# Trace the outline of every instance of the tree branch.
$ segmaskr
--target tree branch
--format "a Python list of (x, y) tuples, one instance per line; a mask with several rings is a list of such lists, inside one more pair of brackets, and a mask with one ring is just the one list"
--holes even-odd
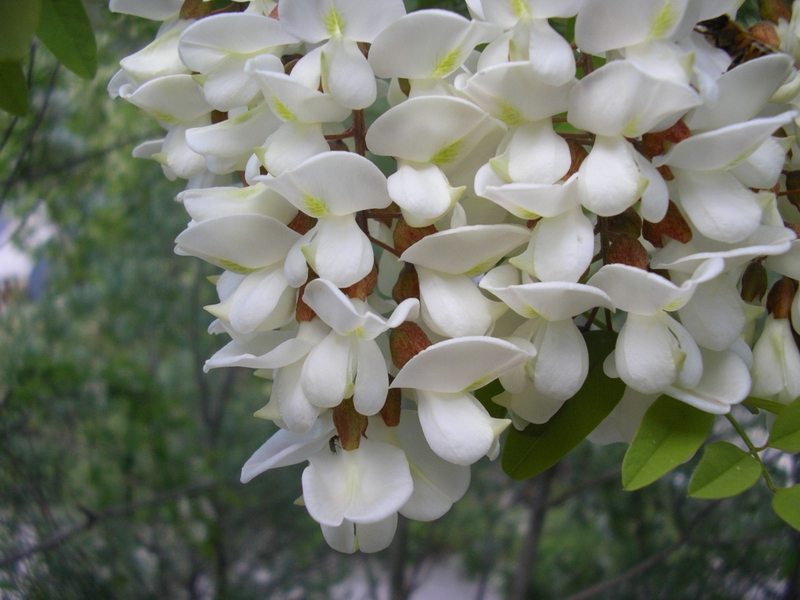
[(663, 549), (651, 555), (622, 573), (593, 585), (569, 597), (565, 600), (587, 600), (642, 574), (659, 564), (690, 541), (690, 534), (693, 528), (721, 503), (717, 501), (707, 506), (695, 516), (677, 540)]
[(87, 531), (107, 520), (120, 517), (144, 508), (149, 508), (176, 501), (185, 496), (197, 495), (217, 487), (238, 484), (238, 480), (198, 482), (145, 499), (111, 507), (97, 511), (92, 511), (83, 507), (78, 507), (86, 516), (86, 520), (82, 523), (64, 528), (31, 547), (20, 550), (0, 559), (0, 568), (7, 568), (19, 561), (39, 553), (51, 550), (61, 545), (70, 539)]

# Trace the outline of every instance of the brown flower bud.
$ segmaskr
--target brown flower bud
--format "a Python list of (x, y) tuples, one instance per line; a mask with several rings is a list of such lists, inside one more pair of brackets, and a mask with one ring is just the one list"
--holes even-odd
[(410, 298), (415, 298), (419, 299), (420, 296), (419, 281), (415, 266), (409, 263), (405, 263), (403, 268), (392, 290), (392, 298), (399, 304), (403, 301)]
[(777, 49), (780, 45), (780, 38), (774, 24), (766, 19), (751, 26), (748, 31), (757, 41)]
[[(787, 21), (789, 21), (791, 17), (791, 11), (785, 0), (758, 0), (759, 12), (761, 18), (776, 23), (782, 18)], [(777, 48), (778, 44), (771, 44)]]
[(317, 278), (316, 274), (313, 274), (300, 288), (298, 292), (298, 296), (296, 304), (296, 320), (299, 322), (308, 322), (313, 320), (318, 315), (304, 302), (304, 294), (307, 284), (312, 280)]
[(365, 434), (368, 423), (368, 417), (357, 412), (354, 406), (352, 397), (344, 400), (337, 406), (333, 410), (333, 421), (335, 426), (343, 449), (348, 451), (358, 449), (361, 437)]
[(639, 237), (642, 227), (642, 220), (639, 214), (631, 207), (622, 213), (609, 217), (600, 217), (602, 230), (607, 235), (608, 239), (612, 241), (622, 234), (626, 234), (635, 238)]
[(789, 171), (786, 176), (786, 183), (787, 197), (790, 203), (800, 210), (800, 171)]
[(567, 144), (569, 148), (571, 160), (570, 167), (564, 178), (567, 179), (576, 173), (577, 173), (584, 159), (588, 156), (588, 152), (582, 144), (576, 140), (572, 139), (568, 139)]
[(302, 211), (298, 211), (297, 215), (287, 225), (290, 229), (302, 235), (303, 235), (312, 229), (317, 224), (317, 219), (308, 215)]
[(380, 414), (385, 424), (389, 427), (395, 427), (399, 425), (401, 414), (401, 408), (402, 396), (400, 388), (393, 388), (388, 391), (386, 402), (380, 411)]
[(376, 265), (373, 265), (373, 267), (369, 274), (354, 284), (346, 288), (342, 288), (341, 291), (347, 296), (351, 298), (356, 298), (363, 301), (371, 294), (377, 284), (378, 278), (378, 273)]
[(642, 228), (642, 237), (658, 248), (664, 247), (663, 236), (673, 239), (682, 243), (688, 243), (692, 238), (692, 231), (679, 209), (671, 200), (666, 214), (663, 220), (655, 224), (644, 220)]
[(424, 331), (416, 324), (412, 322), (404, 322), (390, 333), (390, 351), (394, 365), (401, 368), (412, 358), (420, 352), (431, 345), (431, 343)]
[(399, 218), (393, 234), (393, 239), (395, 250), (400, 254), (422, 238), (437, 232), (436, 228), (432, 225), (421, 228), (416, 228), (409, 226), (403, 218)]
[(179, 15), (180, 19), (200, 19), (210, 14), (213, 5), (209, 2), (205, 2), (202, 0), (185, 0), (180, 10)]
[(746, 302), (752, 304), (760, 304), (760, 303), (767, 291), (768, 281), (768, 277), (766, 269), (761, 262), (751, 262), (746, 268), (742, 277), (742, 281), (741, 298)]
[(606, 264), (624, 264), (646, 270), (649, 262), (649, 258), (646, 250), (638, 239), (626, 233), (622, 233), (613, 241), (606, 255)]
[(770, 290), (767, 299), (767, 310), (775, 319), (789, 318), (791, 311), (791, 307), (796, 291), (796, 283), (792, 280), (786, 277), (782, 277), (779, 281), (774, 284)]

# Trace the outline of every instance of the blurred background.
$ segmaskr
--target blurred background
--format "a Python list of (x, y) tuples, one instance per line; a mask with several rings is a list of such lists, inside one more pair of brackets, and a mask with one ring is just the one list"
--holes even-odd
[[(798, 599), (800, 539), (768, 508), (771, 496), (762, 483), (737, 498), (714, 502), (685, 499), (687, 476), (696, 460), (637, 493), (622, 492), (619, 469), (625, 446), (595, 447), (585, 442), (555, 468), (532, 480), (513, 483), (494, 462), (476, 463), (469, 492), (445, 517), (432, 523), (402, 522), (392, 547), (376, 555), (342, 555), (327, 547), (315, 522), (294, 501), (301, 495), (300, 466), (267, 472), (245, 486), (238, 482), (241, 466), (275, 429), (251, 415), (267, 402), (268, 383), (239, 368), (202, 373), (203, 362), (225, 341), (205, 333), (212, 317), (201, 308), (217, 300), (208, 278), (217, 270), (198, 259), (174, 256), (173, 241), (189, 219), (174, 197), (184, 184), (166, 181), (158, 164), (130, 157), (135, 144), (163, 136), (157, 125), (127, 102), (109, 100), (105, 86), (123, 58), (148, 43), (157, 32), (154, 23), (110, 12), (100, 0), (87, 2), (99, 48), (99, 71), (92, 81), (81, 80), (56, 63), (47, 50), (35, 43), (27, 63), (32, 111), (22, 119), (0, 113), (0, 600), (80, 598), (182, 599), (429, 598)], [(409, 9), (443, 7), (466, 13), (463, 2), (410, 0)]]

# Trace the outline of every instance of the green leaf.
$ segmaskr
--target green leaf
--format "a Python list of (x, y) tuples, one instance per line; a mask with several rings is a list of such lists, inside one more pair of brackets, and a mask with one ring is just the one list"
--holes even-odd
[(765, 410), (774, 414), (780, 414), (785, 409), (787, 405), (779, 402), (758, 398), (750, 396), (744, 400), (743, 404), (749, 408), (756, 407), (754, 408)]
[(478, 400), (486, 409), (493, 418), (502, 418), (506, 416), (506, 408), (495, 403), (492, 399), (504, 391), (503, 387), (499, 380), (494, 381), (483, 387), (475, 391), (474, 395)]
[(65, 67), (80, 77), (86, 79), (94, 78), (97, 68), (97, 48), (92, 27), (81, 0), (42, 0), (42, 15), (36, 35)]
[(0, 109), (17, 116), (24, 116), (28, 111), (28, 94), (25, 76), (20, 62), (0, 62)]
[(790, 453), (795, 453), (800, 452), (800, 397), (788, 405), (784, 409), (776, 418), (771, 429), (768, 446)]
[(664, 395), (659, 398), (646, 412), (634, 438), (625, 455), (622, 468), (622, 482), (625, 490), (632, 491), (648, 485), (692, 457), (708, 435), (714, 422), (714, 415), (702, 411), (687, 404)]
[(772, 501), (772, 506), (777, 515), (793, 528), (800, 531), (800, 483), (790, 488), (778, 490)]
[(727, 442), (717, 442), (707, 446), (701, 459), (689, 482), (688, 489), (688, 495), (695, 498), (712, 499), (723, 498), (739, 494), (754, 485), (761, 476), (761, 466), (757, 460), (747, 452)]
[(31, 45), (32, 37), (36, 30), (39, 23), (41, 5), (39, 0), (0, 0), (0, 62), (15, 62), (27, 56)]
[(505, 445), (502, 459), (503, 470), (512, 478), (517, 480), (532, 477), (550, 468), (576, 446), (604, 420), (617, 404), (624, 393), (625, 385), (620, 379), (609, 378), (603, 371), (603, 361), (613, 351), (616, 341), (616, 333), (604, 331), (592, 331), (584, 335), (589, 352), (589, 370), (586, 381), (576, 395), (569, 399), (547, 423), (540, 425), (531, 424), (522, 431), (510, 429)]

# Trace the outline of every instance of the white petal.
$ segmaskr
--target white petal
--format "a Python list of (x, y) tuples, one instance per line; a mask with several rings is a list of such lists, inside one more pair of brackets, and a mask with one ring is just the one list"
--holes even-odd
[(303, 472), (303, 496), (310, 515), (321, 524), (332, 526), (340, 525), (344, 519), (359, 523), (373, 523), (387, 518), (405, 503), (413, 491), (413, 484), (404, 452), (394, 446), (362, 438), (358, 450), (332, 453), (326, 448), (309, 458), (310, 465)]
[(264, 180), (264, 184), (280, 193), (301, 210), (314, 217), (320, 217), (350, 215), (356, 212), (373, 208), (386, 208), (392, 201), (388, 194), (386, 178), (371, 161), (354, 153), (346, 152), (326, 152), (312, 157), (297, 167), (273, 179)]
[(634, 204), (641, 196), (648, 182), (641, 174), (633, 154), (636, 150), (621, 136), (610, 137), (598, 135), (594, 145), (579, 169), (578, 190), (582, 204), (588, 209), (600, 216), (612, 216), (622, 212)]
[(430, 521), (441, 517), (449, 510), (453, 503), (462, 497), (468, 488), (470, 480), (470, 469), (465, 466), (453, 464), (444, 460), (433, 452), (425, 439), (417, 411), (404, 410), (396, 433), (409, 462), (414, 486), (413, 494), (399, 512), (404, 516), (413, 520)]
[(723, 74), (716, 82), (719, 89), (719, 98), (717, 102), (700, 106), (686, 119), (686, 123), (693, 131), (717, 129), (749, 120), (757, 114), (775, 92), (786, 80), (792, 70), (792, 61), (788, 55), (776, 53), (754, 59), (743, 63)]
[(264, 143), (265, 150), (261, 154), (260, 149), (256, 148), (256, 154), (260, 156), (261, 161), (271, 175), (278, 176), (288, 170), (295, 168), (309, 158), (330, 150), (329, 143), (325, 140), (320, 123), (307, 124), (295, 121), (290, 121), (282, 124)]
[(356, 110), (363, 109), (373, 104), (377, 96), (377, 87), (372, 69), (355, 41), (333, 38), (323, 48), (321, 59), (321, 70), (323, 89), (330, 94), (344, 106)]
[[(605, 65), (579, 81), (570, 91), (568, 120), (574, 126), (600, 135), (637, 137), (657, 126), (668, 127), (688, 110), (700, 104), (700, 97), (690, 86), (674, 82), (656, 79), (646, 74), (627, 61), (614, 61)], [(618, 98), (626, 98), (625, 102), (619, 102)]]
[(451, 275), (432, 271), (420, 266), (417, 270), (420, 288), (421, 313), (426, 324), (438, 334), (448, 337), (483, 335), (488, 331), (495, 319), (493, 305), (497, 304), (485, 298), (477, 287), (466, 275)]
[(500, 33), (499, 28), (490, 24), (470, 21), (450, 11), (432, 9), (413, 12), (398, 20), (377, 37), (370, 51), (370, 62), (377, 76), (385, 78), (398, 77), (409, 79), (438, 78), (446, 77), (461, 65), (476, 45), (490, 41)]
[[(580, 208), (576, 207), (554, 217), (541, 219), (534, 229), (528, 251), (533, 253), (532, 271), (525, 270), (523, 262), (518, 262), (512, 258), (510, 262), (543, 281), (566, 281), (577, 282), (589, 266), (594, 252), (594, 234), (591, 222), (583, 213)], [(525, 260), (521, 255), (520, 259)]]
[(468, 389), (475, 389), (488, 383), (506, 371), (526, 361), (529, 355), (511, 343), (494, 338), (478, 336), (479, 337), (464, 337), (440, 342), (427, 348), (412, 358), (396, 376), (389, 388), (400, 388), (421, 389), (445, 393), (453, 393)]
[(427, 441), (433, 451), (442, 458), (457, 465), (470, 465), (489, 453), (497, 437), (511, 422), (507, 419), (493, 419), (483, 406), (469, 394), (461, 393), (450, 394), (421, 391), (417, 393), (420, 422)]
[(375, 261), (370, 241), (358, 226), (353, 215), (339, 217), (332, 217), (321, 221), (317, 227), (318, 231), (311, 250), (307, 255), (308, 264), (320, 277), (330, 280), (336, 287), (344, 288), (354, 284), (368, 275), (372, 269)]
[(420, 165), (402, 164), (388, 179), (388, 194), (400, 207), (407, 223), (413, 227), (423, 227), (433, 224), (452, 208), (458, 197), (451, 193), (452, 189), (446, 177), (439, 168), (432, 164)]
[(714, 414), (725, 414), (729, 412), (732, 404), (737, 404), (746, 398), (750, 392), (751, 378), (746, 363), (731, 350), (719, 352), (701, 349), (703, 369), (703, 376), (697, 385), (691, 389), (673, 387), (668, 390), (669, 395), (707, 412)]
[(378, 344), (373, 340), (359, 340), (357, 347), (357, 371), (355, 379), (355, 387), (353, 399), (356, 410), (361, 414), (370, 416), (379, 412), (386, 401), (389, 383), (386, 362)]
[(305, 394), (312, 403), (322, 408), (331, 408), (339, 405), (343, 399), (351, 396), (353, 390), (347, 390), (352, 383), (352, 370), (354, 357), (352, 353), (352, 344), (350, 339), (335, 332), (331, 332), (320, 344), (309, 353), (303, 366), (302, 379), (302, 387)]
[(448, 274), (466, 274), (473, 276), (486, 271), (500, 259), (516, 248), (529, 241), (531, 233), (525, 227), (513, 225), (476, 225), (451, 229), (424, 237), (404, 252), (400, 260)]
[(779, 128), (789, 123), (796, 115), (796, 111), (789, 111), (776, 116), (753, 119), (744, 123), (738, 123), (716, 130), (694, 135), (674, 145), (666, 155), (655, 157), (653, 163), (656, 167), (667, 163), (672, 167), (695, 170), (713, 170), (729, 168), (745, 158), (774, 133)]
[(533, 383), (539, 392), (555, 400), (568, 400), (582, 387), (588, 373), (589, 363), (588, 351), (584, 340), (577, 327), (570, 318), (565, 320), (550, 322), (541, 330), (536, 340), (538, 351), (535, 362)]
[(680, 206), (692, 224), (706, 237), (728, 243), (740, 242), (755, 232), (761, 221), (762, 212), (755, 193), (746, 188), (732, 175), (724, 171), (694, 171), (673, 169), (677, 180)]
[(332, 419), (328, 416), (319, 419), (313, 429), (303, 436), (284, 430), (278, 431), (253, 454), (243, 466), (241, 479), (245, 484), (257, 475), (269, 469), (300, 463), (306, 460), (320, 449), (327, 444), (329, 436), (334, 430)]
[(546, 19), (532, 19), (531, 26), (529, 48), (530, 63), (533, 70), (542, 80), (553, 85), (562, 85), (568, 83), (576, 74), (575, 55), (569, 43), (549, 25)]

